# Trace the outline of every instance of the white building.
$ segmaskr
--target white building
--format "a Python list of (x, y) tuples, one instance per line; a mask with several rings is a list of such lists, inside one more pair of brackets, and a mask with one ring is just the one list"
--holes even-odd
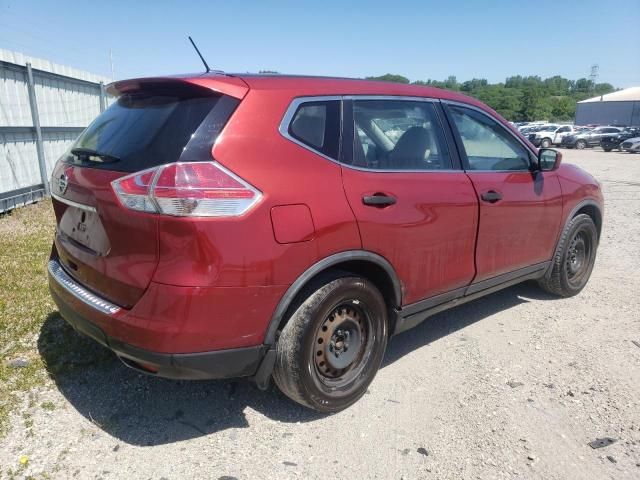
[(576, 125), (587, 125), (591, 124), (604, 125), (631, 126), (640, 126), (640, 86), (629, 88), (604, 95), (595, 97), (578, 102), (576, 112)]

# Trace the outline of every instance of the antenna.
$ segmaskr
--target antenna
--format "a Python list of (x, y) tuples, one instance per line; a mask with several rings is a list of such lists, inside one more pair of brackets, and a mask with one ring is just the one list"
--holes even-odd
[(207, 63), (203, 57), (195, 43), (191, 37), (192, 36), (188, 36), (188, 37), (190, 41), (200, 58), (204, 65), (206, 69), (206, 71), (208, 74), (211, 70)]

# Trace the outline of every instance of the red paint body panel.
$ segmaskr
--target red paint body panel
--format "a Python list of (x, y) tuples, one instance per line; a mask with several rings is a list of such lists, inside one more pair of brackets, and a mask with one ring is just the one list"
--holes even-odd
[(264, 336), (266, 325), (263, 319), (268, 318), (287, 288), (283, 286), (226, 288), (180, 287), (151, 283), (145, 293), (131, 310), (122, 310), (113, 316), (100, 313), (71, 295), (65, 290), (57, 287), (56, 291), (70, 308), (99, 327), (108, 336), (143, 349), (160, 353), (190, 353), (242, 347), (260, 344)]
[[(586, 200), (594, 202), (598, 207), (602, 215), (604, 215), (604, 200), (600, 186), (597, 180), (587, 172), (576, 166), (571, 164), (562, 164), (556, 172), (561, 186), (563, 198), (563, 210), (562, 225), (565, 224), (573, 210), (582, 202)], [(562, 231), (558, 231), (558, 238), (561, 232)]]
[[(66, 240), (57, 228), (55, 242), (58, 253), (68, 272), (82, 284), (88, 285), (101, 296), (121, 306), (130, 307), (136, 303), (150, 283), (158, 261), (158, 244), (157, 216), (128, 210), (121, 206), (110, 185), (111, 181), (122, 176), (122, 173), (95, 169), (74, 167), (58, 164), (53, 171), (52, 178), (58, 178), (64, 170), (68, 178), (68, 188), (63, 197), (69, 200), (95, 207), (110, 245), (108, 255), (101, 256), (89, 251), (81, 245)], [(53, 204), (58, 226), (66, 210), (75, 208), (54, 200)], [(71, 265), (78, 266), (75, 270)]]
[[(402, 173), (369, 172), (356, 170), (345, 167), (343, 171), (345, 190), (358, 222), (363, 242), (363, 248), (379, 254), (391, 262), (402, 281), (404, 291), (403, 300), (404, 305), (469, 284), (475, 275), (474, 250), (478, 211), (477, 199), (471, 182), (464, 172), (439, 173), (435, 172)], [(362, 197), (380, 192), (396, 197), (398, 203), (384, 208), (378, 208), (362, 204)]]
[[(539, 173), (544, 185), (534, 182), (530, 173), (479, 173), (451, 172), (387, 173), (356, 170), (328, 160), (284, 138), (277, 130), (291, 101), (296, 97), (318, 95), (396, 95), (438, 98), (470, 104), (483, 109), (522, 138), (506, 121), (480, 102), (454, 92), (416, 86), (358, 80), (206, 74), (115, 82), (110, 91), (123, 91), (144, 82), (189, 82), (242, 100), (213, 146), (212, 158), (263, 193), (258, 204), (237, 218), (186, 218), (131, 211), (120, 205), (109, 183), (125, 174), (89, 168), (70, 168), (68, 189), (63, 197), (96, 208), (109, 245), (108, 255), (96, 255), (56, 234), (54, 256), (59, 256), (67, 272), (84, 286), (125, 309), (111, 316), (97, 312), (52, 281), (51, 285), (67, 305), (115, 339), (153, 352), (186, 353), (236, 348), (261, 344), (273, 312), (289, 286), (314, 264), (335, 253), (363, 249), (377, 253), (391, 262), (403, 287), (403, 306), (511, 270), (550, 259), (561, 229), (573, 207), (586, 198), (602, 206), (602, 196), (596, 180), (575, 167), (564, 165), (556, 172)], [(381, 209), (363, 205), (361, 196), (383, 191), (398, 198), (397, 204)], [(500, 191), (505, 198), (495, 206), (480, 203), (477, 195), (488, 188)], [(58, 221), (73, 207), (53, 200)], [(52, 177), (59, 176), (65, 167), (58, 164)]]
[(201, 86), (226, 95), (241, 99), (248, 92), (248, 87), (246, 83), (238, 77), (233, 77), (218, 75), (213, 76), (193, 75), (177, 75), (179, 76), (156, 77), (149, 77), (133, 79), (128, 79), (115, 82), (108, 85), (107, 90), (110, 94), (116, 96), (128, 90), (135, 90), (139, 88), (141, 83), (189, 83)]
[[(264, 193), (259, 204), (242, 217), (227, 219), (192, 219), (161, 217), (159, 221), (160, 237), (160, 259), (154, 280), (161, 283), (189, 286), (240, 286), (289, 285), (312, 264), (325, 257), (337, 252), (361, 248), (360, 236), (342, 186), (340, 166), (328, 161), (280, 136), (276, 130), (291, 99), (290, 92), (279, 95), (255, 95), (250, 92), (240, 105), (213, 147), (213, 155), (216, 160)], [(311, 212), (315, 228), (313, 241), (292, 244), (280, 244), (275, 241), (270, 216), (271, 208), (278, 205), (295, 204), (305, 202)]]
[(550, 260), (553, 253), (562, 217), (562, 195), (556, 171), (533, 174), (529, 172), (478, 172), (470, 171), (466, 173), (473, 182), (479, 198), (483, 193), (493, 190), (502, 194), (503, 199), (493, 204), (480, 200), (480, 215), (476, 255), (477, 276), (474, 281), (480, 281), (521, 268)]
[(271, 218), (276, 241), (283, 244), (290, 243), (295, 243), (312, 240), (315, 230), (310, 210), (305, 204), (298, 204), (296, 205), (286, 205), (276, 206), (271, 209)]

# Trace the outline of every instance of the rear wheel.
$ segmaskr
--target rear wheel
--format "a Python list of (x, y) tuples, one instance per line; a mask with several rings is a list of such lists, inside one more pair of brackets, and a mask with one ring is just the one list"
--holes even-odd
[(546, 138), (541, 141), (541, 147), (544, 148), (549, 148), (551, 145), (551, 140), (547, 138)]
[(356, 402), (365, 392), (379, 368), (386, 348), (387, 338), (387, 310), (383, 297), (375, 286), (366, 279), (348, 274), (319, 283), (308, 289), (308, 296), (292, 315), (282, 331), (276, 347), (277, 357), (273, 375), (275, 382), (282, 392), (294, 401), (318, 411), (330, 413), (342, 410)]
[(539, 280), (540, 287), (553, 294), (564, 297), (569, 297), (577, 294), (583, 289), (590, 277), (595, 261), (598, 238), (597, 229), (591, 217), (585, 214), (580, 214), (573, 218), (566, 227), (561, 237), (559, 246), (553, 261), (552, 270), (549, 276)]
[(576, 148), (581, 150), (585, 148), (586, 148), (587, 145), (585, 141), (583, 140), (578, 140), (575, 145)]

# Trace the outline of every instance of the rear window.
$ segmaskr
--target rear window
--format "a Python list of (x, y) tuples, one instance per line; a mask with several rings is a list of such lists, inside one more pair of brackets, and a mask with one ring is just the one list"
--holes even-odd
[[(147, 92), (142, 91), (123, 95), (111, 106), (95, 119), (76, 141), (70, 151), (81, 149), (97, 152), (103, 156), (80, 156), (69, 153), (67, 161), (92, 167), (119, 171), (134, 172), (179, 160), (184, 149), (198, 128), (220, 100), (220, 95), (192, 96), (187, 98), (182, 94), (174, 94)], [(209, 139), (212, 145), (219, 128), (213, 137)], [(228, 115), (223, 120), (223, 125), (227, 121)]]

